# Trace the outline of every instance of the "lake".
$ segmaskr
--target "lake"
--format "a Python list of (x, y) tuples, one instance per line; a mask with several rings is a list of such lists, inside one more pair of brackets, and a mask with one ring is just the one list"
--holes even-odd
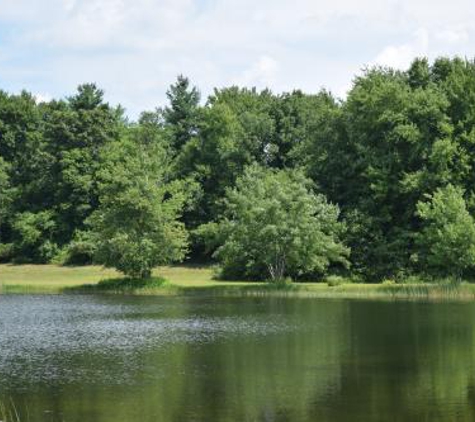
[(432, 303), (262, 298), (144, 297), (59, 295), (55, 296), (0, 295), (0, 401), (15, 403), (23, 421), (37, 422), (214, 421), (471, 421), (475, 420), (475, 303)]

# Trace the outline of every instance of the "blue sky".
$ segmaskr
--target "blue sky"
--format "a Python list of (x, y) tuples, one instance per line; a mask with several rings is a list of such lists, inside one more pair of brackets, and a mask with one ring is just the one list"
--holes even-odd
[(232, 85), (267, 87), (279, 92), (299, 88), (313, 93), (324, 87), (343, 97), (351, 86), (352, 78), (366, 66), (385, 65), (405, 69), (415, 56), (425, 56), (432, 59), (440, 55), (475, 57), (475, 5), (472, 0), (402, 0), (396, 1), (370, 0), (118, 0), (0, 0), (0, 89), (18, 93), (23, 87), (43, 100), (71, 95), (79, 83), (95, 82), (106, 91), (106, 99), (114, 104), (122, 104), (133, 119), (141, 112), (164, 104), (166, 89), (179, 73), (189, 76), (205, 96), (215, 87)]

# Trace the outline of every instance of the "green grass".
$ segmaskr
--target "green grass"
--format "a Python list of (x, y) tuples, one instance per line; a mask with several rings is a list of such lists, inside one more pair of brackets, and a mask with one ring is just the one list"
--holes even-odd
[(65, 288), (64, 292), (93, 293), (116, 293), (143, 294), (161, 292), (165, 292), (166, 289), (174, 287), (169, 281), (161, 277), (153, 277), (149, 279), (138, 279), (119, 277), (117, 278), (112, 278), (99, 281), (98, 283), (75, 286)]
[(6, 404), (4, 402), (0, 401), (0, 421), (3, 422), (20, 422), (20, 418), (17, 410), (15, 405), (12, 400), (10, 403)]
[(0, 290), (6, 291), (31, 292), (60, 292), (63, 288), (98, 282), (101, 280), (119, 276), (119, 274), (113, 270), (106, 270), (96, 266), (74, 267), (65, 267), (53, 265), (16, 265), (4, 264), (0, 266)]
[[(0, 292), (7, 293), (59, 293), (72, 288), (76, 289), (88, 285), (87, 289), (91, 289), (90, 285), (96, 285), (102, 281), (122, 278), (121, 274), (112, 269), (104, 269), (98, 266), (66, 267), (51, 265), (22, 265), (0, 264)], [(168, 285), (158, 287), (164, 289), (173, 286), (178, 289), (195, 288), (209, 288), (219, 286), (241, 286), (255, 284), (243, 282), (224, 282), (213, 279), (214, 273), (212, 267), (186, 266), (158, 267), (153, 274), (154, 278), (162, 278), (169, 281)], [(135, 290), (143, 290), (143, 287)], [(103, 290), (112, 290), (107, 288)]]
[(0, 293), (62, 293), (67, 292), (96, 293), (118, 293), (152, 295), (198, 294), (221, 296), (260, 296), (334, 298), (386, 299), (395, 300), (401, 299), (432, 300), (475, 300), (475, 284), (433, 283), (395, 284), (388, 283), (378, 284), (353, 284), (342, 278), (330, 278), (327, 283), (310, 283), (272, 284), (261, 282), (218, 281), (213, 278), (213, 269), (209, 267), (189, 266), (174, 266), (157, 268), (154, 272), (152, 279), (147, 281), (126, 279), (115, 271), (95, 266), (75, 267), (64, 267), (52, 265), (4, 265), (0, 266)]

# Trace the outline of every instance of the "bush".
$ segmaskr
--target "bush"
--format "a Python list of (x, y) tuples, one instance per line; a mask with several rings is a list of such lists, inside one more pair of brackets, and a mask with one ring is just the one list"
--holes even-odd
[(80, 231), (76, 232), (72, 241), (68, 244), (64, 250), (63, 260), (62, 264), (67, 265), (82, 265), (91, 264), (95, 253), (97, 248), (95, 243), (90, 233), (90, 232)]
[(0, 262), (6, 262), (10, 260), (13, 256), (14, 248), (13, 249), (13, 244), (9, 243), (0, 243)]
[(385, 286), (391, 286), (396, 285), (396, 282), (394, 280), (390, 279), (384, 279), (381, 284)]
[(425, 264), (425, 270), (431, 270), (434, 275), (445, 277), (454, 277), (460, 279), (466, 270), (474, 269), (475, 259), (475, 221), (469, 210), (464, 198), (465, 190), (448, 184), (446, 187), (437, 189), (433, 195), (428, 195), (425, 201), (420, 201), (417, 205), (417, 214), (423, 223), (422, 230), (416, 235), (416, 243), (419, 248), (419, 254), (415, 260)]
[(49, 240), (47, 240), (38, 248), (39, 258), (41, 263), (49, 263), (53, 261), (55, 257), (59, 254), (61, 250), (57, 244)]
[(161, 277), (152, 277), (147, 279), (141, 278), (133, 278), (126, 277), (122, 278), (119, 278), (103, 280), (93, 287), (95, 290), (104, 291), (121, 291), (130, 292), (138, 290), (150, 289), (154, 289), (159, 288), (165, 286), (168, 282), (167, 280)]
[(50, 262), (59, 251), (58, 245), (51, 240), (56, 230), (55, 214), (51, 211), (42, 211), (37, 213), (25, 212), (17, 215), (13, 225), (13, 230), (15, 234), (14, 250), (16, 262), (27, 262), (46, 263)]
[(293, 280), (289, 277), (285, 277), (277, 279), (271, 281), (272, 283), (276, 285), (283, 286), (291, 285), (293, 282)]
[(330, 265), (335, 264), (348, 267), (349, 249), (344, 246), (340, 239), (344, 227), (339, 221), (339, 208), (329, 203), (323, 195), (314, 194), (310, 182), (301, 172), (285, 170), (276, 171), (255, 166), (249, 166), (238, 180), (234, 189), (227, 191), (225, 215), (219, 225), (209, 225), (210, 237), (217, 237), (221, 243), (215, 254), (222, 264), (223, 274), (226, 278), (269, 279), (274, 281), (288, 277), (297, 278), (311, 274), (325, 274)]
[(333, 276), (328, 276), (326, 279), (327, 285), (330, 287), (336, 287), (344, 284), (348, 281), (344, 278), (340, 276), (332, 275)]
[(401, 279), (400, 283), (403, 284), (423, 284), (428, 280), (424, 280), (422, 277), (414, 275), (411, 275)]

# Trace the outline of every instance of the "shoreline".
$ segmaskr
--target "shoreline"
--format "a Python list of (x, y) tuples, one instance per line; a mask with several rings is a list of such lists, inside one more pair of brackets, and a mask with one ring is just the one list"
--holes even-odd
[(346, 299), (403, 300), (434, 301), (455, 301), (468, 302), (475, 301), (475, 284), (463, 283), (459, 284), (439, 283), (393, 284), (368, 284), (344, 283), (331, 287), (326, 282), (304, 283), (292, 283), (284, 285), (276, 285), (264, 282), (220, 281), (213, 279), (213, 270), (209, 267), (180, 266), (159, 268), (155, 271), (152, 280), (141, 286), (134, 281), (121, 278), (117, 272), (92, 266), (80, 267), (62, 267), (51, 265), (12, 265), (1, 264), (0, 269), (0, 295), (17, 294), (101, 294), (147, 296), (203, 296), (226, 297), (280, 297)]

